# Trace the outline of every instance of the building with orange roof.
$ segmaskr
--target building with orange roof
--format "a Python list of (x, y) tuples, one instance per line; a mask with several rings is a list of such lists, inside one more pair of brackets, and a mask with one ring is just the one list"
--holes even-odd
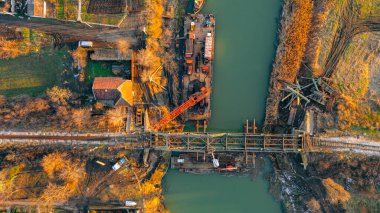
[(122, 78), (118, 77), (97, 77), (94, 81), (92, 88), (93, 93), (96, 100), (108, 106), (114, 107), (119, 106), (124, 106), (131, 107), (133, 104), (133, 97), (132, 80), (126, 80)]

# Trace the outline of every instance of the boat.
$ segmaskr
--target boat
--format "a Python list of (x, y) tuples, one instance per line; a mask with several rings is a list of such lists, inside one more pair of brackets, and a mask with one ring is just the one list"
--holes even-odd
[(194, 14), (196, 14), (201, 10), (205, 3), (205, 0), (194, 0)]

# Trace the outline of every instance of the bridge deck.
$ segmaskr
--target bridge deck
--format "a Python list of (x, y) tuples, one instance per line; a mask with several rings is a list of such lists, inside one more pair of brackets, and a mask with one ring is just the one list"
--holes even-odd
[(52, 144), (78, 145), (82, 144), (91, 145), (124, 145), (128, 148), (133, 149), (137, 149), (152, 148), (158, 150), (185, 152), (288, 152), (323, 152), (327, 150), (358, 152), (368, 154), (368, 153), (380, 155), (380, 143), (363, 143), (359, 141), (355, 141), (347, 142), (347, 138), (336, 138), (312, 137), (302, 134), (295, 135), (285, 134), (264, 134), (217, 133), (178, 133), (174, 134), (164, 133), (146, 133), (126, 134), (94, 133), (90, 134), (70, 133), (47, 133), (25, 132), (0, 132), (0, 144), (35, 144), (33, 145)]

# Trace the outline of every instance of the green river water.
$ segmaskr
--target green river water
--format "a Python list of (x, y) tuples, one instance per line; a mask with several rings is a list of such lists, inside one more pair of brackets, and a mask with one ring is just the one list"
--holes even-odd
[[(281, 12), (282, 0), (206, 0), (206, 4), (201, 13), (213, 13), (216, 17), (216, 30), (215, 61), (213, 81), (212, 108), (212, 118), (209, 125), (209, 131), (242, 131), (245, 120), (256, 118), (259, 124), (262, 124), (264, 118), (265, 104), (271, 68), (275, 53), (275, 45), (279, 19)], [(252, 181), (249, 177), (227, 177), (215, 174), (200, 175), (186, 174), (170, 169), (165, 179), (165, 204), (172, 213), (192, 213), (253, 212), (264, 213), (281, 212), (280, 206), (268, 192), (268, 184), (261, 176)]]

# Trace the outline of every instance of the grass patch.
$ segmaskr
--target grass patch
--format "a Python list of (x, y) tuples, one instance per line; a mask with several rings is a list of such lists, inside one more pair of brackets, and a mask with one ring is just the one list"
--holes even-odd
[(0, 60), (0, 95), (13, 96), (23, 94), (34, 96), (43, 92), (47, 89), (59, 83), (60, 75), (64, 69), (65, 61), (69, 58), (68, 53), (66, 48), (58, 50), (51, 47), (42, 49), (39, 53), (34, 53), (27, 55), (14, 58), (15, 59)]
[(89, 60), (88, 64), (87, 65), (87, 74), (85, 82), (88, 87), (91, 87), (95, 78), (98, 77), (121, 77), (125, 79), (127, 79), (131, 76), (126, 75), (125, 73), (121, 73), (117, 75), (115, 75), (112, 71), (112, 65), (124, 65), (125, 70), (126, 69), (130, 69), (131, 64), (127, 61), (122, 63), (120, 62), (113, 62), (99, 61), (95, 61)]
[[(366, 134), (365, 135), (375, 139), (380, 139), (380, 131), (377, 129), (373, 129), (373, 130), (359, 126), (354, 126), (350, 129), (352, 129), (352, 131), (362, 134)], [(380, 186), (379, 184), (379, 188), (380, 190)]]
[(88, 76), (87, 80), (92, 82), (93, 81), (95, 77), (113, 77), (117, 76), (113, 74), (112, 71), (112, 63), (108, 62), (90, 61), (89, 60), (87, 67), (88, 65)]
[(64, 19), (65, 10), (64, 3), (65, 0), (58, 0), (57, 13), (57, 18), (60, 19)]

